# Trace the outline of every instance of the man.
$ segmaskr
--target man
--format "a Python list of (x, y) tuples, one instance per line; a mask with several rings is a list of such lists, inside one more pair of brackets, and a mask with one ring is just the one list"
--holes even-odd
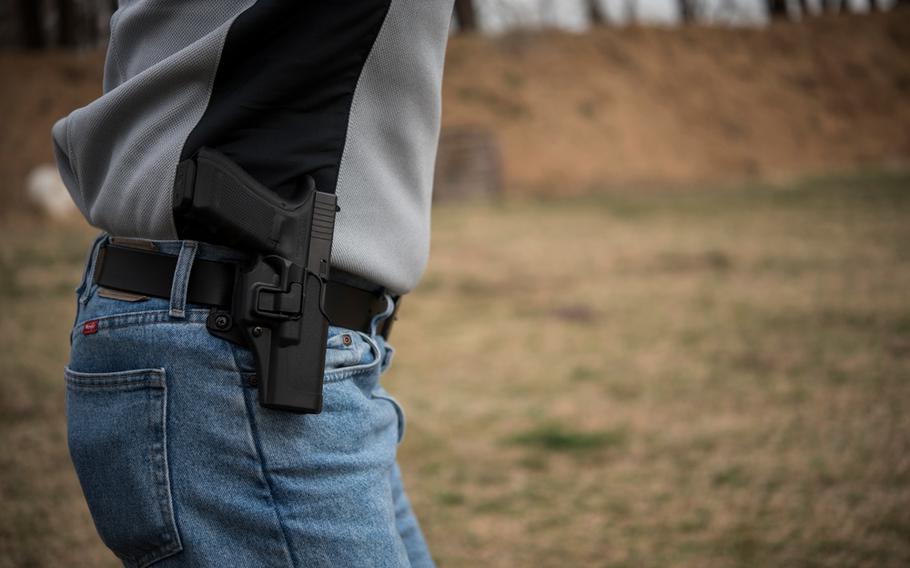
[[(61, 175), (86, 220), (105, 231), (93, 245), (81, 287), (70, 362), (66, 370), (69, 449), (98, 532), (108, 547), (128, 566), (432, 566), (432, 561), (402, 486), (394, 455), (405, 425), (400, 408), (378, 382), (393, 353), (385, 340), (398, 297), (417, 285), (428, 255), (430, 197), (439, 123), (442, 66), (453, 0), (362, 0), (355, 2), (252, 0), (157, 2), (149, 0), (123, 0), (112, 19), (103, 96), (54, 125), (53, 138)], [(230, 341), (216, 330), (232, 326), (230, 315), (234, 271), (249, 259), (249, 251), (188, 237), (212, 228), (175, 219), (173, 195), (179, 167), (210, 149), (226, 158), (284, 201), (308, 183), (338, 199), (325, 308), (329, 319), (321, 413), (302, 414), (260, 405), (261, 362), (243, 341)]]

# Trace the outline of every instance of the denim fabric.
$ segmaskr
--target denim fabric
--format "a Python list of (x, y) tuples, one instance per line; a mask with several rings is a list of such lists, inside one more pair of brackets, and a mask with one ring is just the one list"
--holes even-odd
[(206, 245), (176, 241), (155, 241), (159, 250), (185, 259), (176, 272), (172, 300), (151, 298), (134, 301), (104, 297), (90, 281), (98, 249), (107, 237), (101, 236), (94, 244), (78, 294), (78, 311), (72, 334), (72, 356), (65, 371), (68, 441), (71, 456), (100, 538), (128, 566), (418, 566), (432, 566), (430, 555), (402, 487), (395, 456), (405, 425), (401, 408), (378, 381), (390, 362), (392, 350), (380, 336), (331, 327), (327, 348), (323, 412), (318, 415), (297, 415), (258, 406), (252, 352), (210, 335), (204, 326), (208, 310), (183, 301), (193, 258), (229, 259), (233, 252)]

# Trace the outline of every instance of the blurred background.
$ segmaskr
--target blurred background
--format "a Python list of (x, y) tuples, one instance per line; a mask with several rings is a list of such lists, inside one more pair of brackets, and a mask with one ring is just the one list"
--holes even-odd
[[(409, 412), (400, 458), (411, 497), (440, 566), (807, 566), (909, 566), (910, 555), (910, 8), (899, 0), (458, 0), (447, 60), (430, 266), (421, 284), (406, 300), (392, 339), (399, 352), (385, 383)], [(0, 566), (117, 566), (97, 538), (66, 451), (62, 369), (66, 361), (76, 285), (93, 231), (74, 211), (52, 167), (51, 123), (100, 95), (106, 26), (116, 1), (3, 0), (0, 4), (0, 485)]]

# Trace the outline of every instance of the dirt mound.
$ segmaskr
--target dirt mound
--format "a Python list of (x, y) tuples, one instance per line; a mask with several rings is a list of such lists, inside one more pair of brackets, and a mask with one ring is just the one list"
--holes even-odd
[(498, 38), (454, 37), (449, 51), (444, 100), (444, 123), (449, 126), (484, 125), (496, 131), (502, 147), (507, 190), (586, 191), (605, 185), (697, 182), (799, 174), (905, 162), (910, 158), (910, 12), (883, 15), (821, 18), (802, 23), (781, 23), (765, 29), (730, 29), (695, 27), (679, 29), (604, 29), (587, 35), (551, 34)]
[[(454, 37), (450, 45), (444, 89), (444, 124), (449, 127), (489, 128), (498, 139), (503, 157), (505, 184), (509, 191), (583, 192), (607, 185), (654, 183), (686, 183), (846, 169), (910, 161), (910, 12), (881, 15), (821, 18), (804, 23), (785, 23), (755, 30), (690, 27), (682, 29), (605, 29), (582, 35), (555, 32), (498, 37)], [(24, 177), (36, 165), (53, 160), (49, 130), (55, 120), (99, 95), (101, 88), (103, 53), (38, 55), (0, 54), (0, 104), (6, 118), (0, 137), (0, 211), (21, 211)]]

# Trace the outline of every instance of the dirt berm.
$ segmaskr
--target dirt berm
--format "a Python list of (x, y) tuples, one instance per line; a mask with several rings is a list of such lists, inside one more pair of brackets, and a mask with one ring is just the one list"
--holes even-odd
[(450, 47), (445, 87), (444, 120), (445, 125), (488, 125), (496, 131), (502, 149), (507, 189), (513, 191), (575, 192), (628, 184), (713, 182), (750, 178), (769, 178), (905, 164), (910, 160), (910, 11), (874, 16), (826, 17), (799, 23), (781, 23), (762, 29), (685, 28), (681, 29), (606, 29), (582, 36), (555, 33), (501, 38), (455, 38)]
[[(781, 23), (762, 29), (688, 27), (683, 29), (607, 28), (583, 35), (553, 32), (515, 34), (502, 37), (454, 37), (449, 47), (444, 90), (444, 126), (492, 129), (502, 151), (507, 192), (585, 192), (608, 186), (726, 181), (733, 179), (778, 177), (910, 163), (910, 11), (882, 15), (814, 18), (803, 23)], [(5, 119), (0, 138), (0, 208), (7, 213), (20, 209), (25, 174), (35, 165), (52, 160), (49, 131), (54, 120), (99, 95), (103, 54), (94, 52), (85, 54), (0, 55), (0, 103)]]

